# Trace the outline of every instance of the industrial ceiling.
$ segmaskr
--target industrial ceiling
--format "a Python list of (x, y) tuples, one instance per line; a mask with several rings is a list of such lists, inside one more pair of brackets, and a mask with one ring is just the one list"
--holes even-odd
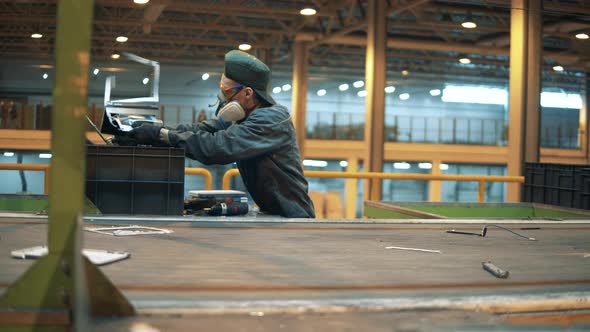
[[(128, 51), (162, 63), (195, 67), (212, 66), (221, 67), (224, 53), (243, 43), (252, 44), (250, 52), (265, 60), (276, 72), (291, 72), (293, 44), (299, 39), (310, 42), (310, 73), (319, 77), (333, 76), (362, 75), (365, 67), (365, 43), (367, 23), (367, 0), (152, 0), (142, 6), (130, 0), (95, 0), (91, 56), (93, 62), (109, 62), (113, 53)], [(507, 79), (509, 70), (510, 0), (385, 0), (386, 6), (388, 43), (387, 56), (388, 79), (393, 79), (404, 71), (413, 75), (466, 77), (472, 79)], [(583, 82), (590, 67), (590, 40), (575, 38), (578, 33), (590, 34), (590, 0), (544, 0), (542, 4), (544, 59), (543, 66), (545, 79), (566, 84)], [(45, 0), (0, 0), (0, 58), (5, 59), (19, 59), (52, 61), (55, 45), (57, 1)], [(299, 11), (306, 6), (318, 10), (315, 16), (302, 16)], [(465, 29), (461, 25), (468, 18), (478, 25), (473, 29)], [(468, 57), (472, 63), (464, 64), (457, 62), (460, 57)], [(555, 73), (552, 69), (556, 65), (564, 66), (564, 71)], [(129, 39), (122, 44), (114, 39), (123, 35)], [(41, 38), (30, 38), (33, 33), (43, 34)]]

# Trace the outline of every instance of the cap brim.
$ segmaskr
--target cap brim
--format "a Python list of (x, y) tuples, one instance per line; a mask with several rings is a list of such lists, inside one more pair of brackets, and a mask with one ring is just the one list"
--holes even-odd
[(277, 103), (266, 91), (262, 91), (257, 89), (255, 89), (256, 93), (265, 101), (270, 104), (273, 105), (277, 104)]

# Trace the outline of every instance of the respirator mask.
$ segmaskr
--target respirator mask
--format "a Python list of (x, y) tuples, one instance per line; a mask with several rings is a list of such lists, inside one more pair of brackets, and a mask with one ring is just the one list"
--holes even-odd
[(229, 99), (220, 91), (217, 96), (218, 100), (218, 106), (215, 115), (220, 119), (227, 122), (234, 122), (242, 120), (246, 117), (246, 113), (242, 106), (236, 101), (232, 101)]

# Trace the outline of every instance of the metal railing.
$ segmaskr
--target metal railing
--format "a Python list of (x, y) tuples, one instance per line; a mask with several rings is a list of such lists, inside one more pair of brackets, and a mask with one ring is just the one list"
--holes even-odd
[(8, 163), (0, 164), (0, 170), (12, 170), (35, 171), (40, 171), (44, 172), (44, 194), (48, 194), (49, 190), (49, 164), (24, 164)]
[[(524, 176), (505, 176), (483, 175), (438, 175), (426, 174), (404, 173), (403, 174), (397, 173), (363, 172), (348, 172), (326, 171), (316, 171), (307, 170), (303, 173), (307, 177), (332, 178), (374, 179), (408, 180), (441, 181), (457, 181), (478, 182), (478, 202), (483, 203), (485, 199), (485, 182), (511, 182), (524, 183)], [(231, 178), (240, 174), (238, 169), (230, 169), (223, 175), (222, 189), (226, 190), (230, 189), (230, 184)]]
[(185, 174), (188, 175), (200, 175), (204, 177), (205, 179), (205, 190), (211, 190), (212, 188), (212, 176), (210, 172), (207, 169), (203, 168), (196, 168), (186, 167), (185, 170)]
[[(40, 171), (44, 172), (44, 194), (48, 195), (49, 191), (49, 176), (50, 164), (27, 164), (5, 163), (4, 164), (0, 163), (0, 170), (12, 170), (35, 171)], [(208, 169), (202, 168), (197, 168), (185, 167), (185, 175), (196, 175), (203, 176), (205, 180), (205, 190), (212, 190), (212, 176)]]

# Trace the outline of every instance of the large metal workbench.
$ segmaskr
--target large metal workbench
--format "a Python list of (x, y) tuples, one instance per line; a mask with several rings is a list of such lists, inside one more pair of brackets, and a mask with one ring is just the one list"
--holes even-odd
[[(132, 318), (104, 320), (96, 325), (96, 330), (127, 330), (131, 324), (146, 323), (162, 331), (279, 331), (338, 331), (351, 330), (402, 331), (462, 330), (479, 331), (518, 331), (539, 327), (550, 330), (566, 326), (571, 330), (587, 330), (590, 326), (590, 220), (444, 220), (294, 220), (271, 217), (115, 217), (86, 217), (84, 226), (133, 224), (169, 229), (174, 233), (161, 235), (115, 236), (84, 232), (84, 248), (129, 251), (130, 258), (100, 268), (138, 310), (138, 316)], [(4, 214), (0, 216), (0, 287), (6, 288), (31, 265), (33, 261), (10, 258), (10, 250), (46, 244), (47, 220), (45, 216)], [(446, 233), (450, 229), (479, 232), (484, 224), (499, 224), (538, 240), (530, 241), (498, 228), (489, 228), (485, 237)], [(509, 278), (499, 279), (482, 269), (482, 263), (488, 260), (510, 272)], [(440, 250), (440, 253), (390, 249), (386, 246)]]

